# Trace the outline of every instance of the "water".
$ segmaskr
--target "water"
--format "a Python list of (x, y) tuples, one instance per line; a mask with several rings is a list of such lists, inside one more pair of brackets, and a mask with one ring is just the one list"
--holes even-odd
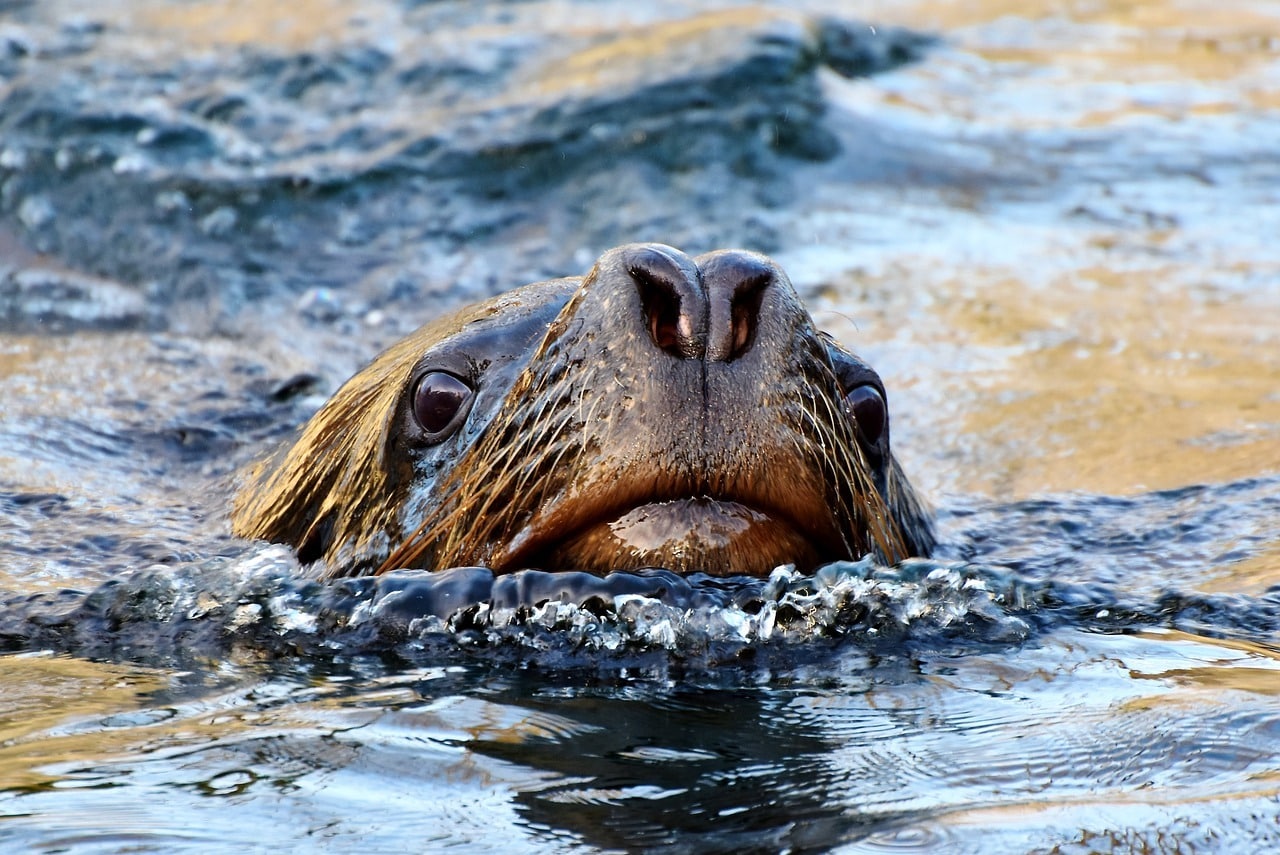
[[(8, 851), (673, 851), (1266, 852), (1280, 845), (1280, 674), (1280, 165), (1279, 18), (1263, 4), (879, 4), (836, 12), (940, 35), (916, 62), (858, 79), (822, 67), (786, 78), (801, 31), (764, 13), (716, 12), (716, 51), (679, 53), (701, 24), (615, 42), (615, 33), (689, 16), (693, 5), (364, 3), (309, 0), (289, 16), (248, 3), (0, 3), (0, 398), (0, 671), (0, 844)], [(725, 583), (652, 574), (595, 581), (565, 575), (407, 574), (324, 587), (303, 579), (285, 551), (229, 538), (225, 511), (239, 471), (288, 435), (351, 370), (439, 308), (545, 275), (579, 272), (599, 250), (627, 240), (663, 240), (693, 251), (744, 244), (777, 256), (825, 326), (876, 366), (888, 384), (897, 454), (938, 510), (942, 547), (934, 560), (885, 569), (862, 563)], [(559, 167), (511, 120), (579, 94), (555, 122), (607, 117)], [(636, 75), (675, 112), (668, 126), (623, 96), (604, 98), (584, 70), (603, 55), (615, 89)], [(758, 76), (715, 85), (731, 108), (712, 119), (662, 73), (714, 80), (717, 61)], [(765, 135), (780, 104), (812, 139)], [(755, 43), (741, 66), (729, 47)]]

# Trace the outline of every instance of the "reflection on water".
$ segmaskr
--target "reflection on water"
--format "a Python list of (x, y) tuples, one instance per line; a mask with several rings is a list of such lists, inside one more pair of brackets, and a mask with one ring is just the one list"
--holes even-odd
[(300, 0), (287, 5), (254, 3), (250, 0), (198, 0), (194, 2), (171, 3), (164, 0), (142, 0), (122, 5), (131, 13), (133, 26), (167, 41), (177, 39), (190, 48), (223, 48), (245, 45), (297, 50), (312, 48), (319, 44), (343, 42), (351, 29), (370, 25), (386, 27), (392, 23), (390, 16), (374, 4), (367, 8), (354, 7), (343, 0)]
[[(644, 673), (587, 679), (472, 666), (391, 672), (365, 666), (326, 673), (231, 674), (200, 690), (155, 675), (127, 686), (134, 703), (96, 691), (102, 679), (128, 680), (114, 670), (53, 659), (21, 660), (29, 684), (79, 679), (97, 699), (8, 743), (11, 757), (23, 742), (65, 747), (39, 756), (23, 783), (10, 779), (2, 834), (13, 844), (285, 847), (360, 841), (376, 851), (414, 841), (532, 849), (676, 847), (686, 851), (872, 849), (884, 846), (971, 852), (1067, 845), (1123, 827), (1134, 842), (1176, 832), (1196, 845), (1267, 847), (1280, 839), (1275, 824), (1241, 822), (1250, 811), (1271, 811), (1277, 790), (1274, 652), (1179, 634), (1102, 636), (1066, 631), (1021, 651), (946, 657), (850, 659), (813, 671), (727, 673), (708, 682), (669, 682)], [(1183, 823), (1189, 804), (1205, 822)], [(289, 823), (257, 824), (284, 814)]]
[[(228, 175), (297, 168), (344, 145), (374, 149), (430, 122), (410, 95), (439, 84), (451, 99), (504, 95), (495, 71), (537, 56), (537, 39), (566, 36), (540, 70), (628, 73), (607, 60), (609, 31), (688, 17), (687, 4), (467, 4), (319, 0), (297, 3), (49, 0), (48, 4), (0, 3), (0, 72), (43, 61), (44, 80), (120, 73), (115, 64), (149, 70), (141, 130), (122, 117), (90, 117), (152, 158), (111, 160), (113, 216), (132, 205), (198, 221), (190, 231), (254, 273), (194, 307), (178, 301), (163, 332), (148, 327), (169, 289), (201, 296), (195, 273), (225, 256), (210, 252), (156, 282), (73, 281), (62, 322), (96, 327), (72, 335), (6, 334), (0, 343), (0, 635), (81, 654), (23, 653), (0, 661), (0, 848), (11, 851), (432, 851), (454, 845), (489, 851), (1269, 851), (1280, 848), (1280, 606), (1280, 156), (1280, 18), (1265, 3), (916, 1), (856, 5), (867, 19), (936, 31), (945, 39), (922, 62), (866, 79), (820, 73), (827, 125), (847, 150), (827, 162), (785, 161), (795, 184), (752, 215), (824, 325), (876, 365), (890, 389), (894, 440), (913, 478), (940, 506), (948, 598), (885, 575), (844, 600), (798, 589), (790, 604), (751, 602), (736, 610), (630, 600), (632, 625), (596, 606), (472, 611), (463, 623), (325, 625), (372, 600), (285, 585), (296, 568), (278, 552), (230, 542), (222, 516), (234, 473), (314, 409), (324, 392), (396, 334), (399, 306), (428, 315), (437, 277), (469, 269), (473, 294), (494, 266), (424, 253), (411, 270), (428, 284), (391, 306), (359, 300), (407, 286), (360, 253), (420, 232), (368, 231), (358, 211), (380, 182), (417, 182), (412, 165), (360, 184), (322, 251), (294, 274), (359, 278), (352, 293), (294, 293), (270, 278), (329, 203), (321, 191), (274, 219), (269, 206), (221, 195), (234, 179), (159, 168), (211, 145)], [(19, 181), (26, 152), (0, 145), (0, 298), (15, 266), (49, 265), (42, 230), (71, 218), (53, 189)], [(711, 236), (740, 198), (703, 195), (690, 160), (671, 155), (637, 174), (684, 188)], [(643, 195), (624, 235), (583, 228), (561, 255), (588, 259), (612, 242), (669, 237)], [(501, 240), (537, 244), (566, 214), (549, 206), (502, 233), (506, 186), (486, 190)], [(663, 33), (698, 37), (709, 21), (774, 19), (733, 11), (636, 33), (614, 44), (661, 57)], [(70, 146), (49, 156), (57, 187), (72, 186), (106, 154)], [(221, 90), (200, 63), (239, 56), (247, 76)], [(137, 257), (171, 252), (127, 230), (110, 242)], [(351, 92), (393, 78), (404, 95), (371, 104)], [(744, 160), (720, 176), (725, 187), (764, 179)], [(73, 611), (102, 581), (150, 567)], [(172, 150), (146, 147), (170, 123), (181, 131)], [(419, 193), (443, 210), (457, 201), (433, 184)], [(849, 5), (812, 1), (803, 8), (850, 15)], [(573, 181), (617, 183), (605, 166)], [(460, 259), (484, 234), (455, 237)], [(215, 330), (201, 318), (226, 304)]]
[(51, 656), (16, 657), (0, 660), (6, 692), (0, 703), (0, 781), (5, 789), (36, 792), (58, 785), (61, 777), (44, 771), (48, 767), (99, 753), (107, 741), (98, 727), (84, 727), (84, 721), (109, 720), (119, 712), (119, 728), (145, 723), (147, 716), (135, 716), (139, 697), (165, 684), (165, 675), (138, 668), (94, 664), (78, 660)]

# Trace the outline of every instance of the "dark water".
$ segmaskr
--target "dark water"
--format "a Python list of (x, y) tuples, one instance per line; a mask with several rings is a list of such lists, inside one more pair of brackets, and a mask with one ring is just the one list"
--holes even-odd
[[(1280, 848), (1280, 158), (1280, 18), (1253, 4), (894, 4), (732, 8), (710, 4), (303, 2), (287, 6), (195, 0), (0, 2), (0, 645), (0, 845), (7, 851), (630, 851), (1258, 852)], [(773, 253), (808, 298), (818, 321), (873, 363), (889, 385), (898, 453), (939, 512), (940, 554), (895, 568), (840, 563), (807, 578), (782, 568), (767, 580), (522, 573), (496, 580), (477, 568), (321, 585), (305, 580), (285, 550), (230, 539), (225, 515), (237, 472), (280, 442), (353, 370), (400, 334), (459, 302), (547, 276), (581, 272), (607, 246), (656, 239), (695, 252), (738, 245)]]

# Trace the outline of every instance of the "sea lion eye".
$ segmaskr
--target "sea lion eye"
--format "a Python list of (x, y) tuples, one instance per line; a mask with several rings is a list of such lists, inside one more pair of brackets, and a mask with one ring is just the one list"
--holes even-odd
[(859, 437), (866, 446), (875, 446), (883, 436), (887, 423), (887, 409), (883, 396), (874, 386), (865, 384), (854, 388), (845, 397), (845, 405), (855, 422)]
[(428, 372), (418, 380), (413, 397), (413, 413), (418, 424), (432, 441), (442, 439), (441, 435), (452, 425), (473, 396), (473, 391), (468, 385), (454, 375), (443, 372)]

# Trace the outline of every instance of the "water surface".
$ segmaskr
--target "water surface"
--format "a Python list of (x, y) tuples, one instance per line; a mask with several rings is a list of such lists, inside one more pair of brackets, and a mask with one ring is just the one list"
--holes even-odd
[[(287, 15), (251, 3), (0, 3), (3, 142), (0, 229), (5, 329), (0, 341), (0, 634), (13, 652), (0, 660), (0, 843), (15, 851), (612, 851), (1265, 852), (1280, 845), (1280, 593), (1280, 134), (1280, 18), (1262, 3), (802, 4), (938, 36), (914, 62), (851, 78), (825, 66), (791, 77), (770, 76), (801, 38), (777, 10), (716, 10), (717, 4), (462, 4), (306, 2)], [(449, 610), (451, 587), (311, 586), (282, 549), (237, 542), (225, 532), (235, 473), (285, 438), (355, 367), (437, 310), (542, 276), (579, 272), (610, 244), (659, 239), (695, 252), (729, 244), (770, 251), (787, 269), (822, 324), (875, 365), (888, 384), (897, 454), (938, 509), (942, 546), (937, 561), (888, 570), (864, 563), (720, 588), (643, 580), (627, 590)], [(758, 45), (748, 54), (754, 83), (720, 89), (730, 118), (644, 123), (592, 86), (640, 77), (680, 116), (694, 116), (645, 59), (709, 31)], [(599, 128), (559, 173), (520, 122), (533, 116)], [(792, 106), (804, 133), (734, 148), (734, 128), (766, 128), (777, 104)], [(492, 151), (466, 135), (486, 122), (508, 136)], [(680, 52), (665, 65), (718, 79)], [(672, 143), (612, 143), (637, 129)]]

